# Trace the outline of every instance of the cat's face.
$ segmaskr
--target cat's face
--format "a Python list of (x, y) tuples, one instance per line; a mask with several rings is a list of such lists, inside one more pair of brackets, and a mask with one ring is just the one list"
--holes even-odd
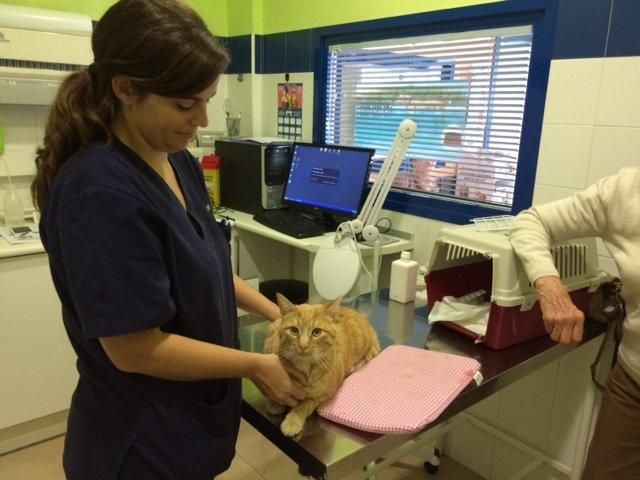
[(296, 306), (292, 304), (281, 305), (282, 317), (279, 328), (279, 335), (280, 343), (278, 355), (293, 362), (303, 360), (322, 362), (327, 361), (336, 336), (336, 325), (329, 306), (317, 305), (302, 305)]
[[(297, 354), (302, 356), (311, 355), (318, 350), (323, 351), (330, 349), (335, 337), (335, 327), (331, 318), (321, 313), (304, 311), (287, 315), (282, 321), (280, 334), (281, 346), (285, 346), (290, 349), (294, 349)], [(305, 310), (304, 306), (299, 310)], [(310, 311), (313, 307), (307, 307)]]

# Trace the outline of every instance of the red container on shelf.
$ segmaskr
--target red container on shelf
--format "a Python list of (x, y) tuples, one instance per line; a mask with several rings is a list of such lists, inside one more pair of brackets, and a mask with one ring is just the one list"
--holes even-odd
[(202, 159), (202, 166), (205, 180), (205, 184), (211, 201), (214, 208), (220, 206), (220, 165), (221, 157), (211, 154), (209, 155), (204, 155)]

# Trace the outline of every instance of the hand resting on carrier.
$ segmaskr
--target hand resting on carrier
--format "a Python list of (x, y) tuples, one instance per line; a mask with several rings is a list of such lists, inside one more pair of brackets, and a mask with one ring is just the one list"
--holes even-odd
[(584, 313), (576, 307), (560, 279), (554, 276), (546, 276), (538, 278), (535, 282), (535, 287), (539, 297), (540, 305), (546, 329), (550, 335), (551, 339), (562, 344), (567, 344), (577, 343), (581, 341), (583, 333), (584, 318)]

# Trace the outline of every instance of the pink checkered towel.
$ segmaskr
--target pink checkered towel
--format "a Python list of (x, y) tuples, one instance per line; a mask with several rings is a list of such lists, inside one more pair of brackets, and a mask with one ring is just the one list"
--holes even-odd
[(394, 345), (386, 348), (375, 358), (347, 378), (334, 397), (318, 409), (319, 415), (330, 420), (365, 431), (386, 434), (402, 434), (419, 432), (428, 424), (437, 418), (441, 413), (469, 383), (479, 371), (481, 365), (476, 360), (467, 357), (431, 351), (409, 346)]

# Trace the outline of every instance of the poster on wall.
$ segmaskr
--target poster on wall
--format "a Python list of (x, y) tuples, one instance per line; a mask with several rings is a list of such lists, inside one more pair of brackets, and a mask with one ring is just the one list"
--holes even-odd
[(277, 91), (278, 116), (277, 120), (278, 124), (277, 129), (278, 137), (301, 141), (302, 135), (302, 101), (303, 83), (279, 83)]

